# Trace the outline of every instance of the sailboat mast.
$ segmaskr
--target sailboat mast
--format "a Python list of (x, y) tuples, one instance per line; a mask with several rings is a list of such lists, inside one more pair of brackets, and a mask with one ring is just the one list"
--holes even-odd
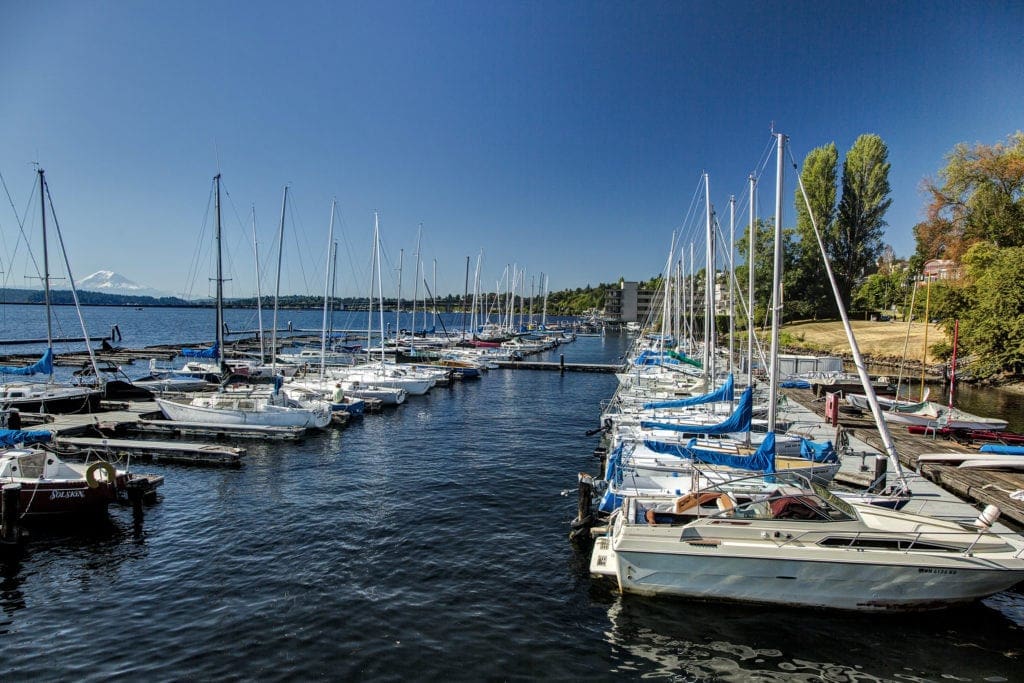
[[(321, 334), (320, 380), (322, 381), (325, 375), (326, 355), (327, 325), (329, 300), (329, 291), (331, 282), (332, 270), (329, 258), (326, 265), (324, 295), (323, 312)], [(333, 242), (333, 235), (335, 215), (336, 198), (333, 198), (331, 206), (329, 225), (328, 253), (330, 253)]]
[(370, 286), (368, 298), (367, 333), (367, 361), (371, 361), (372, 339), (372, 332), (374, 292), (374, 285), (376, 273), (375, 269), (377, 265), (377, 253), (376, 246), (377, 240), (378, 218), (377, 211), (374, 214), (374, 225), (373, 238), (371, 246), (371, 269)]
[(379, 316), (381, 347), (381, 371), (383, 374), (385, 359), (384, 330), (383, 296), (382, 285), (382, 266), (380, 256), (380, 245), (378, 217), (375, 213), (375, 252), (377, 264), (377, 285), (379, 301)]
[(271, 350), (271, 370), (273, 376), (276, 372), (277, 335), (280, 281), (283, 255), (283, 241), (287, 199), (288, 191), (288, 185), (284, 186), (281, 215), (279, 231), (279, 249), (277, 266), (275, 296), (274, 301), (272, 333)]
[(421, 268), (421, 255), (420, 250), (421, 244), (422, 222), (418, 227), (415, 258), (415, 262), (414, 293), (412, 305), (412, 338), (411, 343), (415, 347), (416, 319), (418, 292), (418, 283), (420, 278)]
[[(51, 305), (51, 294), (49, 276), (49, 266), (47, 240), (46, 217), (45, 190), (45, 175), (44, 171), (41, 167), (38, 171), (40, 192), (40, 201), (42, 225), (42, 240), (44, 271), (43, 275), (44, 287), (44, 298), (46, 311), (47, 337), (47, 348), (51, 350), (53, 345), (52, 332)], [(53, 375), (52, 367), (49, 374), (51, 382)]]
[(546, 327), (546, 318), (549, 287), (548, 275), (544, 274), (544, 295), (543, 300), (542, 319), (541, 323), (542, 327)]
[(694, 294), (694, 280), (695, 276), (694, 261), (694, 245), (692, 241), (690, 242), (689, 259), (690, 264), (689, 279), (689, 300), (690, 328), (691, 342), (695, 343), (696, 334), (695, 323)]
[(331, 245), (331, 268), (332, 272), (330, 297), (331, 301), (330, 315), (328, 319), (328, 333), (333, 336), (333, 309), (336, 291), (337, 265), (337, 243), (335, 240)]
[(747, 349), (747, 378), (748, 386), (753, 386), (754, 382), (753, 360), (754, 338), (755, 281), (755, 256), (757, 237), (757, 232), (755, 218), (755, 205), (756, 179), (753, 173), (748, 176), (749, 186), (749, 218), (747, 263), (748, 271)]
[(224, 369), (224, 329), (223, 296), (222, 249), (222, 227), (221, 218), (220, 185), (221, 176), (219, 172), (214, 178), (215, 184), (215, 220), (216, 266), (216, 281), (215, 285), (216, 299), (216, 333), (215, 342), (217, 349), (218, 367), (222, 373)]
[(734, 274), (735, 226), (735, 195), (730, 195), (729, 203), (730, 207), (730, 228), (728, 268), (729, 298), (729, 312), (728, 371), (731, 375), (734, 371), (734, 340), (735, 330), (734, 326), (735, 308), (735, 297), (733, 283)]
[(704, 328), (704, 336), (703, 365), (709, 386), (714, 380), (714, 319), (715, 315), (714, 304), (715, 271), (714, 260), (714, 242), (711, 221), (711, 211), (709, 181), (709, 175), (704, 173), (705, 189), (706, 229), (705, 305)]
[(401, 326), (400, 325), (401, 301), (401, 293), (404, 258), (404, 247), (400, 251), (400, 257), (398, 269), (398, 290), (397, 290), (395, 334), (396, 346), (399, 338)]
[(466, 258), (464, 293), (462, 300), (462, 338), (465, 339), (467, 330), (466, 325), (467, 320), (466, 313), (466, 305), (468, 297), (468, 284), (469, 274), (470, 258), (468, 255)]
[(264, 362), (265, 358), (265, 351), (263, 321), (262, 316), (262, 300), (260, 276), (260, 267), (256, 223), (255, 206), (251, 206), (252, 220), (252, 228), (256, 279), (257, 299), (256, 303), (257, 309), (257, 319), (259, 331), (258, 336), (260, 347), (260, 363)]
[(782, 309), (781, 274), (782, 266), (782, 191), (784, 168), (783, 154), (785, 142), (784, 134), (777, 133), (777, 170), (774, 238), (774, 255), (773, 278), (771, 304), (772, 308), (771, 324), (770, 365), (769, 374), (770, 384), (768, 404), (768, 431), (773, 434), (776, 429), (777, 393), (779, 384), (778, 371), (779, 319)]

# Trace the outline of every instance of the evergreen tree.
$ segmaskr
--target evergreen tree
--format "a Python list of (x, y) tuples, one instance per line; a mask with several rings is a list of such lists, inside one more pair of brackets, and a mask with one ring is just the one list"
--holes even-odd
[[(822, 265), (822, 258), (807, 205), (799, 186), (795, 191), (798, 242), (795, 246), (796, 252), (792, 284), (789, 290), (793, 293), (786, 305), (792, 306), (794, 317), (830, 317), (836, 314), (833, 295)], [(801, 178), (816, 224), (825, 244), (834, 243), (836, 239), (836, 206), (838, 153), (834, 142), (813, 150), (805, 157)]]
[(835, 235), (826, 246), (844, 304), (848, 306), (855, 286), (868, 272), (883, 248), (882, 237), (886, 222), (883, 217), (891, 203), (888, 176), (890, 165), (887, 160), (888, 150), (882, 139), (873, 133), (859, 136), (843, 160), (842, 194), (838, 209)]

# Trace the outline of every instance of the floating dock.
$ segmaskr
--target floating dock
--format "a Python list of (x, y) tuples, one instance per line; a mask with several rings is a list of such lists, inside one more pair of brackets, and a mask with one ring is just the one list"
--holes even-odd
[(538, 370), (543, 371), (572, 372), (615, 373), (622, 371), (624, 366), (613, 364), (582, 363), (548, 362), (518, 361), (493, 361), (499, 368), (506, 369)]
[(119, 430), (131, 434), (155, 434), (181, 436), (193, 436), (217, 439), (250, 439), (292, 441), (302, 438), (306, 432), (306, 428), (296, 427), (281, 427), (254, 425), (219, 424), (163, 420), (140, 419), (135, 422), (119, 425)]
[(90, 452), (110, 461), (111, 456), (129, 456), (134, 459), (157, 463), (164, 462), (236, 467), (241, 465), (241, 458), (245, 455), (246, 449), (232, 446), (161, 441), (98, 438), (92, 437), (58, 437), (54, 444), (64, 453)]

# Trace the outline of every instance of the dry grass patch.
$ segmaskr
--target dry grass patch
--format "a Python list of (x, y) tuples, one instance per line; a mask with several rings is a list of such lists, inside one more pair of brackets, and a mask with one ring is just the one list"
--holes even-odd
[[(896, 321), (886, 322), (850, 321), (861, 353), (876, 359), (903, 359), (905, 348), (907, 360), (921, 361), (925, 344), (925, 332), (927, 327), (928, 364), (939, 362), (930, 352), (930, 347), (946, 338), (946, 333), (939, 325), (914, 322), (909, 325), (909, 339), (907, 323)], [(780, 329), (798, 344), (811, 350), (828, 352), (838, 355), (851, 353), (841, 321), (819, 322), (812, 321), (785, 325)]]

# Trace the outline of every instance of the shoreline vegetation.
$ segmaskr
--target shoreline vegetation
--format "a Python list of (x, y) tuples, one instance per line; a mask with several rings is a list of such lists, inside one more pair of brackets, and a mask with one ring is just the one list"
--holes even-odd
[[(897, 367), (902, 363), (906, 369), (920, 370), (926, 344), (925, 333), (927, 329), (928, 373), (935, 377), (944, 377), (949, 361), (935, 356), (933, 347), (941, 341), (948, 341), (947, 334), (941, 324), (916, 322), (907, 323), (896, 320), (884, 322), (851, 320), (851, 324), (862, 356), (868, 365)], [(841, 321), (802, 321), (783, 325), (780, 330), (780, 344), (786, 353), (806, 353), (816, 355), (837, 355), (848, 361), (853, 357)], [(984, 380), (979, 384), (989, 384), (1014, 393), (1024, 394), (1024, 377), (1004, 377)], [(969, 376), (964, 376), (963, 381), (974, 382)]]

